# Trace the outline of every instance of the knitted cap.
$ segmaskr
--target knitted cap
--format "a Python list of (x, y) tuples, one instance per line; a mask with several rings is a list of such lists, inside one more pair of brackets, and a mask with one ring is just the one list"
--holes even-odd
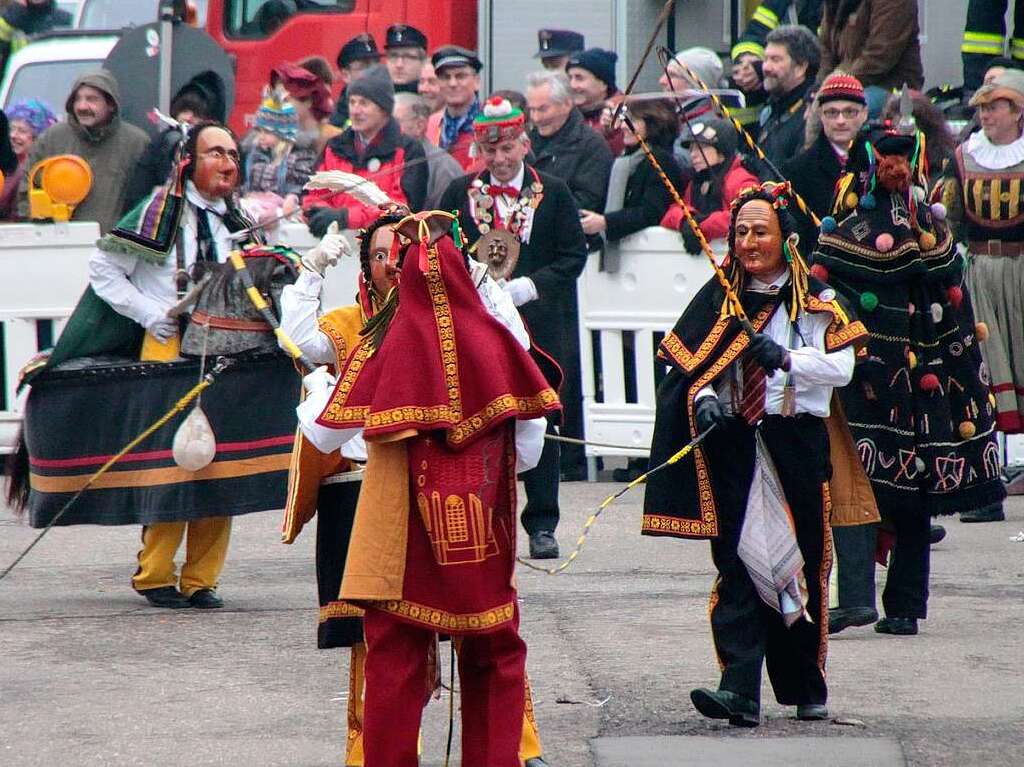
[(723, 75), (724, 68), (721, 60), (717, 53), (705, 47), (694, 47), (678, 52), (669, 63), (675, 62), (692, 70), (708, 87), (713, 88), (720, 86)]
[(523, 133), (525, 126), (525, 115), (521, 109), (515, 107), (506, 99), (498, 97), (491, 97), (484, 105), (482, 112), (475, 118), (473, 124), (477, 142), (495, 143), (515, 137)]
[(365, 71), (360, 77), (349, 84), (347, 89), (348, 97), (361, 96), (371, 101), (389, 114), (393, 111), (395, 98), (394, 86), (386, 68), (380, 65), (374, 65)]
[(615, 65), (618, 58), (617, 53), (599, 48), (592, 48), (575, 54), (570, 57), (567, 68), (581, 68), (591, 73), (607, 85), (610, 93), (617, 91), (615, 72)]
[(819, 105), (838, 100), (848, 101), (866, 105), (864, 88), (861, 82), (855, 77), (836, 70), (824, 80), (818, 92), (817, 101)]
[(738, 149), (738, 134), (731, 121), (708, 114), (693, 120), (683, 128), (680, 141), (684, 146), (694, 143), (698, 143), (714, 147), (726, 158), (731, 157)]
[(257, 111), (254, 123), (256, 128), (270, 132), (282, 139), (293, 142), (298, 134), (299, 120), (294, 106), (275, 92), (265, 92), (263, 101)]

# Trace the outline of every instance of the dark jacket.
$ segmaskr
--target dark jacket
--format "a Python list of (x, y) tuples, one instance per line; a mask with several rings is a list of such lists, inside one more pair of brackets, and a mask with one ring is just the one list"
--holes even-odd
[[(800, 85), (782, 97), (770, 97), (760, 119), (760, 133), (758, 142), (768, 159), (777, 166), (798, 153), (804, 144), (806, 112), (809, 101), (808, 96), (812, 83), (809, 77)], [(775, 177), (770, 171), (765, 170), (761, 175), (767, 178)]]
[[(390, 118), (362, 155), (357, 152), (355, 132), (350, 128), (328, 142), (316, 170), (339, 170), (371, 178), (394, 202), (406, 202), (413, 212), (421, 210), (427, 193), (428, 168), (423, 148), (419, 142), (402, 134), (395, 118)], [(380, 215), (378, 207), (367, 204), (346, 193), (323, 189), (308, 191), (303, 201), (303, 208), (307, 215), (316, 208), (323, 207), (348, 211), (340, 223), (342, 227), (355, 229), (366, 226)]]
[(0, 73), (5, 68), (7, 59), (11, 52), (24, 44), (25, 37), (41, 34), (57, 27), (71, 28), (73, 19), (70, 13), (57, 7), (56, 0), (49, 0), (49, 2), (27, 5), (16, 2), (9, 3), (0, 18)]
[[(826, 7), (820, 30), (822, 53), (820, 71), (822, 79), (837, 68), (858, 78), (864, 86), (878, 86), (888, 90), (900, 88), (905, 84), (918, 91), (923, 87), (924, 77), (919, 40), (918, 0), (844, 0), (840, 5), (838, 17), (834, 19)], [(855, 5), (854, 11), (844, 18), (843, 6)]]
[[(521, 314), (535, 343), (564, 367), (571, 351), (566, 340), (576, 328), (576, 281), (584, 268), (587, 256), (585, 238), (579, 222), (578, 209), (572, 195), (564, 182), (550, 175), (538, 173), (543, 187), (543, 198), (534, 215), (529, 243), (522, 245), (513, 277), (528, 276), (535, 284), (539, 298), (520, 307)], [(470, 246), (482, 236), (470, 214), (467, 190), (477, 176), (486, 183), (491, 178), (486, 170), (478, 174), (465, 175), (453, 181), (444, 194), (440, 206), (441, 210), (458, 211), (463, 233)], [(525, 183), (530, 183), (531, 174), (527, 165)]]
[[(819, 219), (830, 213), (836, 183), (843, 174), (845, 166), (822, 131), (810, 147), (782, 164), (780, 168), (784, 177), (791, 181), (794, 191), (800, 195)], [(810, 256), (817, 242), (818, 229), (810, 218), (802, 213), (797, 205), (788, 208), (796, 221), (800, 237), (799, 251), (806, 257)]]
[(537, 170), (559, 178), (566, 183), (573, 195), (579, 208), (603, 213), (607, 193), (610, 170), (614, 158), (606, 140), (588, 125), (579, 110), (573, 109), (564, 125), (553, 135), (546, 137), (540, 135), (536, 128), (531, 129), (530, 137), (534, 158), (533, 165)]
[[(605, 213), (607, 228), (605, 233), (608, 240), (614, 242), (647, 227), (658, 226), (670, 206), (674, 200), (652, 164), (645, 158), (630, 176), (627, 183), (623, 209)], [(652, 153), (678, 191), (684, 188), (683, 176), (669, 149), (652, 146)]]
[(154, 187), (163, 185), (169, 179), (174, 163), (174, 156), (178, 142), (180, 142), (182, 135), (178, 129), (169, 127), (151, 140), (147, 148), (136, 166), (126, 189), (124, 210), (125, 214), (152, 192)]

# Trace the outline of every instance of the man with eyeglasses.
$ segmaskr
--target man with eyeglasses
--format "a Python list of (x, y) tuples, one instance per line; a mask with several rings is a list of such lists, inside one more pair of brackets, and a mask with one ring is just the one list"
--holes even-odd
[(467, 170), (475, 163), (470, 154), (470, 149), (474, 142), (474, 120), (481, 111), (479, 97), (481, 61), (473, 51), (453, 45), (440, 48), (433, 54), (431, 62), (440, 85), (445, 108), (438, 123), (428, 127), (428, 138), (447, 151)]
[(415, 27), (401, 24), (389, 26), (386, 32), (385, 51), (386, 65), (396, 93), (417, 93), (422, 69), (427, 60), (427, 36)]
[[(813, 109), (820, 120), (820, 130), (814, 140), (803, 151), (780, 166), (783, 175), (791, 181), (794, 189), (805, 201), (819, 219), (831, 213), (833, 192), (836, 183), (846, 171), (846, 162), (851, 145), (868, 116), (864, 88), (857, 78), (838, 71), (829, 75), (823, 82), (814, 101)], [(797, 209), (793, 211), (801, 238), (800, 245), (805, 252), (811, 253), (817, 241), (818, 228), (810, 218)]]

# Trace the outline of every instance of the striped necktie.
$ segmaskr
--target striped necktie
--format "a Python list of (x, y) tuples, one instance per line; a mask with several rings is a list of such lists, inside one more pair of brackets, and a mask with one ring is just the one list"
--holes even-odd
[(765, 400), (767, 376), (765, 370), (749, 353), (742, 363), (742, 375), (743, 395), (740, 404), (740, 413), (747, 423), (753, 426), (757, 424), (766, 414)]

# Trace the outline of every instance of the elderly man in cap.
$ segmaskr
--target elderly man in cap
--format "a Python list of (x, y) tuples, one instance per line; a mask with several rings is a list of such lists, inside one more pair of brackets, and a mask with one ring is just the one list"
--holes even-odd
[(386, 32), (385, 49), (386, 66), (393, 82), (396, 93), (417, 93), (422, 69), (427, 59), (427, 36), (415, 27), (401, 24), (389, 26)]
[[(622, 98), (616, 84), (615, 67), (618, 58), (616, 53), (599, 48), (594, 48), (571, 55), (566, 69), (575, 104), (582, 114), (586, 123), (605, 138), (615, 157), (623, 152), (623, 141), (621, 128), (614, 128), (611, 124), (610, 115), (605, 111), (615, 107)], [(581, 207), (589, 207), (581, 203)]]
[[(979, 109), (981, 128), (956, 149), (952, 175), (943, 186), (943, 201), (960, 240), (967, 242), (968, 253), (967, 280), (979, 327), (978, 338), (990, 378), (989, 387), (995, 398), (996, 428), (1007, 434), (1024, 433), (1024, 286), (1024, 187), (1021, 183), (1024, 168), (1024, 72), (1007, 68), (978, 90), (969, 104)], [(983, 509), (961, 512), (961, 522), (1001, 521), (1005, 518), (1001, 503)]]
[[(419, 142), (402, 134), (397, 122), (392, 116), (395, 100), (394, 90), (385, 68), (377, 65), (347, 87), (351, 126), (327, 143), (316, 171), (339, 170), (370, 178), (395, 202), (405, 204), (413, 211), (421, 210), (426, 194), (428, 171), (423, 149)], [(324, 189), (309, 191), (303, 201), (303, 208), (310, 231), (317, 236), (322, 236), (334, 221), (341, 228), (357, 229), (368, 225), (380, 215), (380, 210), (346, 193)]]
[(346, 81), (346, 85), (336, 103), (335, 110), (330, 119), (330, 123), (340, 128), (347, 128), (349, 116), (348, 111), (348, 86), (357, 80), (367, 69), (380, 62), (381, 56), (373, 36), (367, 33), (362, 33), (346, 42), (337, 55), (336, 62)]
[[(573, 298), (576, 280), (585, 266), (587, 251), (576, 202), (564, 181), (536, 170), (525, 162), (530, 145), (525, 131), (525, 115), (506, 100), (492, 98), (474, 122), (476, 144), (486, 168), (454, 180), (441, 200), (441, 210), (458, 211), (464, 235), (479, 260), (488, 262), (519, 310), (537, 347), (564, 367), (571, 350), (567, 339), (578, 338)], [(538, 466), (522, 475), (528, 501), (520, 519), (530, 538), (530, 555), (535, 558), (557, 558), (559, 550), (554, 534), (559, 518), (558, 492), (560, 454), (558, 442), (547, 440)], [(559, 377), (554, 366), (546, 372), (553, 378)]]
[(576, 53), (584, 51), (585, 39), (582, 34), (570, 30), (539, 29), (538, 34), (538, 52), (534, 54), (534, 58), (540, 58), (542, 64), (545, 69), (564, 72), (571, 56)]
[(482, 64), (476, 53), (459, 46), (452, 45), (440, 48), (433, 54), (431, 62), (439, 83), (445, 107), (439, 118), (428, 127), (428, 138), (455, 157), (463, 168), (468, 170), (474, 161), (470, 154), (470, 148), (474, 142), (473, 121), (480, 112), (479, 89)]

